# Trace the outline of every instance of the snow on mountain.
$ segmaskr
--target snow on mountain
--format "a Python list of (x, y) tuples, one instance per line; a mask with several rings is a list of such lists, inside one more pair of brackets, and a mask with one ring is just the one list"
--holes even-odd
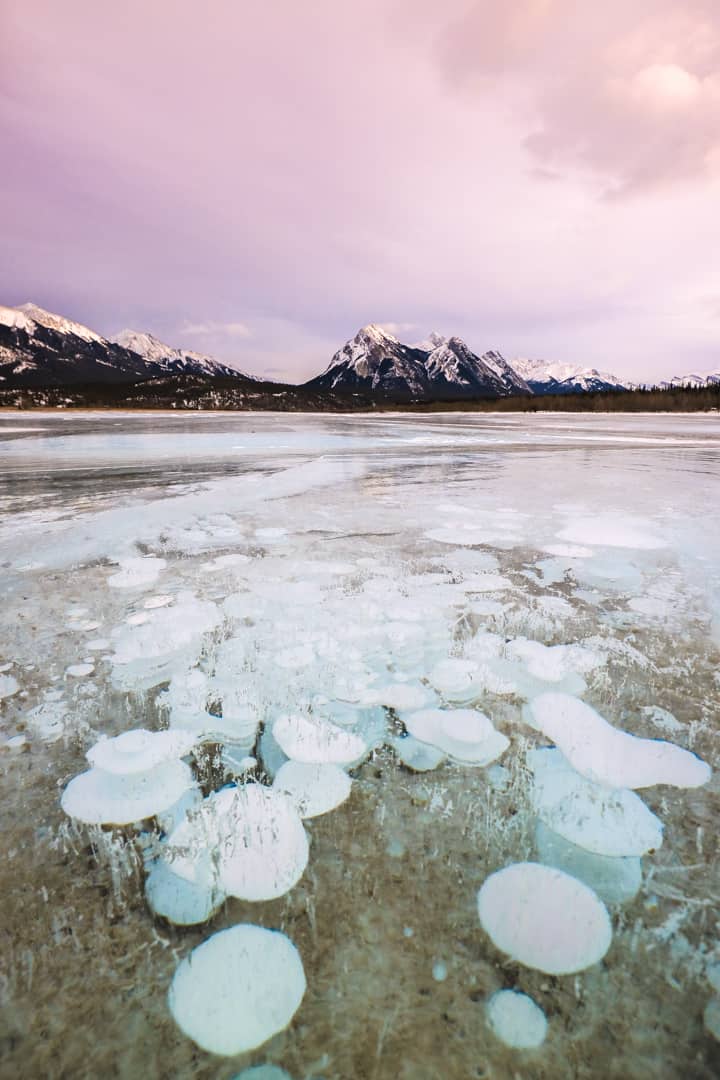
[(170, 348), (147, 334), (122, 335), (115, 341), (108, 340), (84, 325), (45, 310), (31, 302), (13, 308), (0, 306), (0, 380), (6, 387), (76, 385), (82, 383), (127, 383), (174, 374), (249, 377), (211, 358)]
[(457, 397), (462, 390), (464, 396), (506, 396), (513, 393), (522, 394), (530, 393), (528, 386), (512, 369), (498, 352), (490, 351), (480, 357), (473, 353), (461, 339), (455, 336), (446, 339), (431, 335), (431, 340), (440, 340), (435, 348), (427, 355), (426, 368), (433, 391)]
[(477, 357), (459, 337), (446, 338), (434, 331), (425, 342), (412, 346), (405, 345), (375, 323), (364, 327), (336, 353), (326, 371), (305, 385), (315, 389), (374, 392), (395, 400), (457, 400), (531, 393), (528, 387), (499, 353), (491, 352)]
[(375, 324), (369, 324), (363, 328), (334, 355), (327, 369), (321, 374), (305, 384), (309, 389), (374, 392), (401, 400), (424, 399), (428, 394), (429, 382), (424, 362), (426, 355), (423, 351), (402, 344), (391, 334)]
[(215, 376), (254, 378), (238, 370), (222, 363), (207, 355), (169, 346), (149, 333), (126, 329), (111, 339), (115, 343), (138, 354), (148, 361), (171, 373), (185, 372), (195, 374), (207, 374)]
[(18, 306), (16, 310), (20, 312), (35, 323), (59, 333), (72, 335), (86, 341), (104, 342), (103, 338), (87, 327), (64, 317), (47, 311), (31, 302), (28, 302)]
[(613, 374), (592, 368), (583, 368), (576, 365), (558, 362), (549, 362), (537, 359), (517, 358), (512, 361), (512, 367), (527, 383), (535, 394), (576, 393), (597, 390), (618, 390), (627, 389), (630, 385)]
[(661, 381), (658, 385), (663, 388), (698, 387), (703, 387), (720, 384), (720, 369), (714, 371), (697, 374), (693, 373), (682, 376), (678, 376), (666, 381)]

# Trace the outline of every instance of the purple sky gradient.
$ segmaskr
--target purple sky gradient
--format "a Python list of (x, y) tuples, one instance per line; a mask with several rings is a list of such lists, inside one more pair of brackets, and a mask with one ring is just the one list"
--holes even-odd
[(335, 349), (365, 322), (395, 323), (403, 340), (418, 341), (432, 329), (462, 335), (473, 348), (598, 366), (628, 377), (662, 377), (720, 367), (720, 6), (712, 0), (602, 0), (474, 0), (265, 0), (147, 0), (99, 5), (96, 0), (4, 0), (0, 21), (0, 124), (2, 129), (0, 303), (36, 302), (110, 335), (128, 326), (235, 363), (254, 373), (298, 381), (324, 369)]

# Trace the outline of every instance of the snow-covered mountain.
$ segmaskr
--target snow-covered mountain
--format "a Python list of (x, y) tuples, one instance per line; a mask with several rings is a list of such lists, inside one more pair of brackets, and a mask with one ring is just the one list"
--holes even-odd
[(593, 391), (622, 390), (629, 388), (629, 383), (623, 381), (613, 374), (592, 368), (585, 368), (575, 365), (557, 362), (548, 362), (536, 359), (517, 358), (512, 361), (512, 367), (526, 382), (532, 391), (536, 395), (579, 393)]
[(658, 385), (662, 388), (697, 387), (703, 387), (720, 384), (720, 369), (700, 374), (693, 373), (682, 376), (678, 376), (666, 381), (661, 381)]
[(127, 332), (114, 341), (106, 339), (86, 326), (43, 309), (30, 302), (16, 307), (0, 307), (0, 387), (62, 386), (86, 383), (119, 383), (140, 381), (164, 375), (185, 374), (220, 376), (250, 379), (242, 373), (209, 358), (169, 347), (148, 335)]
[(401, 344), (396, 337), (374, 323), (364, 327), (335, 354), (326, 370), (305, 384), (308, 389), (368, 392), (400, 400), (425, 399), (429, 390), (429, 381), (425, 366), (426, 352)]
[(526, 383), (497, 352), (489, 352), (479, 357), (458, 337), (447, 338), (435, 333), (419, 345), (407, 346), (375, 323), (364, 327), (334, 355), (328, 368), (319, 376), (305, 384), (310, 389), (330, 389), (342, 392), (371, 392), (397, 401), (456, 400), (486, 397), (490, 398), (531, 393)]
[(214, 359), (208, 355), (169, 346), (149, 333), (126, 329), (109, 340), (135, 353), (169, 373), (207, 374), (224, 377), (236, 377), (240, 375), (246, 378), (252, 377)]

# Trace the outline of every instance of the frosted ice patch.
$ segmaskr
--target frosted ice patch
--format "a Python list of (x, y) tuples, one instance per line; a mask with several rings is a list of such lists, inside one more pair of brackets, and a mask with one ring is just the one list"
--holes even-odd
[(584, 546), (568, 544), (552, 544), (544, 546), (542, 550), (547, 554), (561, 558), (587, 558), (593, 556), (593, 549)]
[(0, 675), (0, 699), (11, 697), (19, 691), (19, 684), (13, 676), (12, 675)]
[(650, 530), (646, 522), (622, 515), (599, 515), (591, 518), (582, 518), (569, 524), (557, 535), (560, 540), (586, 545), (648, 550), (660, 549), (666, 546), (665, 541)]
[(242, 787), (229, 787), (210, 795), (198, 809), (190, 812), (185, 822), (174, 831), (167, 842), (165, 856), (173, 872), (199, 884), (212, 882), (229, 895), (252, 901), (273, 900), (289, 891), (301, 877), (307, 864), (309, 851), (307, 836), (296, 808), (288, 797), (277, 791), (257, 784), (249, 784)]
[(429, 673), (428, 680), (432, 685), (446, 700), (463, 702), (471, 700), (478, 695), (482, 687), (478, 683), (476, 679), (479, 665), (473, 661), (456, 658), (449, 658), (436, 665)]
[(400, 711), (405, 710), (418, 709), (429, 703), (435, 698), (434, 694), (425, 687), (416, 683), (398, 683), (376, 688), (368, 689), (362, 696), (362, 701), (369, 705), (377, 704)]
[(527, 755), (527, 762), (534, 775), (532, 798), (535, 811), (542, 822), (570, 843), (598, 855), (617, 857), (638, 856), (660, 848), (663, 840), (663, 825), (634, 791), (597, 784), (577, 773), (558, 749), (531, 749)]
[(282, 716), (276, 720), (272, 728), (273, 737), (288, 758), (302, 763), (313, 764), (328, 763), (342, 765), (347, 765), (358, 762), (365, 756), (368, 748), (364, 740), (358, 735), (344, 729), (321, 717), (311, 717), (300, 714)]
[(153, 556), (145, 556), (141, 557), (123, 558), (117, 560), (121, 570), (107, 578), (107, 584), (113, 588), (139, 588), (147, 585), (156, 580), (160, 573), (166, 566), (166, 560)]
[(283, 539), (287, 536), (287, 529), (280, 527), (265, 527), (255, 529), (255, 537), (262, 542), (268, 542), (279, 541)]
[(554, 742), (575, 769), (588, 779), (613, 787), (637, 788), (665, 784), (681, 787), (696, 787), (707, 783), (711, 775), (711, 768), (693, 753), (668, 742), (637, 737), (613, 727), (590, 706), (576, 698), (560, 693), (546, 693), (537, 697), (525, 707), (523, 714), (527, 722)]
[(120, 775), (147, 771), (164, 762), (184, 757), (191, 751), (196, 741), (194, 735), (179, 731), (166, 730), (155, 732), (144, 729), (133, 729), (125, 732), (113, 738), (102, 738), (87, 752), (86, 756), (90, 764), (107, 772)]
[(685, 730), (684, 725), (676, 719), (674, 715), (667, 710), (659, 706), (652, 705), (642, 707), (640, 710), (641, 715), (649, 722), (662, 730), (679, 733)]
[(312, 818), (327, 813), (342, 804), (350, 795), (352, 781), (345, 771), (336, 764), (307, 764), (292, 760), (283, 764), (276, 773), (273, 784), (273, 788), (287, 795), (296, 806), (302, 818)]
[(593, 890), (606, 904), (615, 905), (627, 903), (636, 897), (642, 884), (642, 866), (640, 856), (614, 857), (595, 854), (571, 843), (539, 821), (536, 826), (536, 853), (539, 862), (563, 871), (577, 878)]
[(612, 933), (608, 911), (594, 892), (582, 883), (564, 872), (527, 861), (511, 865), (490, 875), (478, 892), (478, 909), (481, 925), (498, 949), (526, 966), (553, 975), (570, 974), (581, 971), (600, 961), (611, 945)]
[(472, 547), (477, 545), (481, 545), (488, 542), (488, 531), (463, 524), (454, 525), (430, 530), (424, 533), (425, 537), (440, 543), (456, 546), (460, 545)]
[(447, 710), (439, 709), (429, 709), (400, 715), (410, 734), (422, 742), (428, 743), (459, 763), (480, 766), (489, 764), (501, 756), (510, 744), (506, 736), (496, 730), (488, 717), (476, 710), (464, 709)]
[(231, 1056), (255, 1049), (288, 1026), (300, 1005), (306, 989), (306, 981), (301, 958), (293, 943), (282, 933), (246, 924), (241, 924), (215, 934), (186, 957), (175, 972), (168, 994), (168, 1004), (174, 1019), (182, 1031), (203, 1049), (212, 1053)]
[(492, 1031), (501, 1042), (514, 1049), (531, 1049), (539, 1047), (545, 1040), (548, 1026), (545, 1014), (531, 998), (521, 992), (510, 990), (501, 990), (492, 995), (486, 1006), (487, 1021)]
[(61, 806), (69, 816), (87, 824), (130, 824), (153, 816), (166, 810), (181, 798), (185, 791), (196, 786), (190, 767), (181, 761), (171, 761), (147, 772), (124, 775), (114, 775), (94, 767), (70, 781), (61, 798)]
[(85, 643), (85, 648), (92, 652), (106, 650), (110, 647), (111, 643), (109, 639), (101, 638), (93, 639)]

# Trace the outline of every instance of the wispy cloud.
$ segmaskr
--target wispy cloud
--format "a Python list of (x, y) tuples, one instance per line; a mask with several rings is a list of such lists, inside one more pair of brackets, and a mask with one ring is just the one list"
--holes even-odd
[(246, 324), (241, 322), (229, 322), (225, 323), (212, 321), (200, 322), (184, 322), (180, 328), (180, 334), (200, 337), (223, 336), (237, 338), (252, 338), (252, 332)]

